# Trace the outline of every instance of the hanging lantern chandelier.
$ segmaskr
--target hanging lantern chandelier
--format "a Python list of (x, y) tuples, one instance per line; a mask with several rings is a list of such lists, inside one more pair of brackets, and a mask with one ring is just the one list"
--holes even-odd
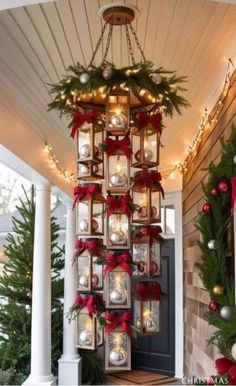
[[(105, 21), (90, 63), (86, 68), (79, 63), (75, 66), (70, 66), (67, 74), (58, 84), (52, 85), (51, 92), (56, 94), (54, 100), (49, 105), (49, 109), (57, 109), (62, 114), (71, 116), (70, 136), (77, 139), (77, 178), (78, 184), (74, 189), (74, 207), (76, 207), (77, 229), (76, 257), (78, 261), (78, 282), (77, 289), (80, 294), (74, 307), (77, 311), (77, 347), (95, 349), (102, 342), (99, 323), (96, 314), (90, 320), (84, 303), (89, 305), (94, 296), (103, 290), (103, 299), (109, 312), (103, 315), (105, 328), (105, 369), (110, 370), (129, 370), (131, 366), (131, 347), (130, 340), (132, 315), (127, 309), (131, 308), (132, 275), (140, 280), (157, 279), (161, 274), (161, 228), (158, 224), (161, 220), (161, 197), (164, 193), (161, 183), (161, 176), (158, 170), (159, 162), (160, 139), (163, 127), (162, 115), (172, 116), (174, 112), (180, 113), (181, 107), (187, 107), (188, 103), (182, 95), (185, 76), (177, 76), (176, 71), (167, 71), (160, 67), (155, 69), (154, 64), (146, 59), (135, 31), (131, 24), (137, 11), (135, 7), (125, 4), (121, 5), (111, 4), (103, 7), (99, 13)], [(158, 333), (160, 329), (161, 310), (160, 285), (155, 281), (150, 288), (140, 282), (137, 288), (142, 292), (132, 296), (136, 331), (150, 335)], [(107, 61), (114, 26), (122, 28), (126, 36), (130, 66), (119, 68)], [(102, 42), (105, 48), (101, 64), (96, 67), (95, 59)], [(136, 46), (141, 57), (141, 62), (136, 63), (132, 41)], [(133, 256), (129, 249), (133, 247)], [(80, 303), (84, 306), (80, 310)]]

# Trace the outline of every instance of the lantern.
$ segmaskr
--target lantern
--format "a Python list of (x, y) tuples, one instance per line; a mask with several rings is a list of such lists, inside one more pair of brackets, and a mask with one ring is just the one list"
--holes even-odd
[(115, 136), (124, 135), (127, 130), (128, 132), (130, 125), (130, 100), (129, 93), (125, 91), (121, 90), (113, 90), (108, 94), (106, 106), (106, 123), (107, 121), (106, 130)]
[[(119, 320), (125, 319), (126, 316), (132, 318), (132, 315), (129, 311), (121, 315), (115, 315), (110, 313), (106, 313), (108, 319), (115, 321), (117, 326), (114, 330), (108, 325), (105, 329), (105, 370), (131, 370), (131, 338), (129, 334), (128, 335), (129, 330), (126, 331), (120, 327), (120, 323)], [(128, 322), (124, 321), (123, 323), (123, 327), (127, 325), (128, 327)]]
[(77, 222), (77, 234), (79, 235), (98, 236), (103, 234), (103, 204), (105, 200), (102, 194), (102, 188), (100, 184), (93, 184), (86, 183), (78, 185), (74, 190), (74, 193), (77, 212), (76, 216)]
[(148, 224), (159, 223), (161, 220), (161, 198), (160, 193), (163, 193), (163, 190), (160, 184), (160, 173), (153, 170), (150, 171), (146, 170), (135, 173), (134, 178), (134, 183), (132, 188), (132, 192), (133, 202), (139, 206), (139, 209), (133, 213), (132, 222), (140, 224)]
[(90, 307), (85, 305), (93, 302), (91, 300), (94, 296), (86, 297), (82, 297), (79, 295), (79, 300), (85, 304), (81, 308), (77, 314), (76, 329), (76, 347), (85, 349), (94, 350), (99, 346), (103, 345), (103, 331), (101, 326), (98, 320), (95, 308), (92, 313)]
[(103, 286), (103, 265), (99, 263), (101, 250), (103, 242), (103, 239), (84, 239), (82, 240), (78, 239), (76, 245), (78, 260), (78, 269), (77, 290), (85, 292), (96, 291), (102, 290)]
[(137, 265), (133, 275), (144, 276), (149, 278), (158, 277), (161, 275), (161, 244), (163, 240), (160, 234), (162, 230), (160, 226), (152, 227), (146, 227), (148, 226), (140, 228), (139, 232), (135, 234), (132, 240), (133, 262)]
[(116, 254), (109, 252), (105, 257), (107, 264), (104, 270), (105, 275), (104, 282), (104, 296), (105, 304), (107, 308), (116, 309), (125, 309), (131, 307), (131, 280), (132, 270), (128, 264), (133, 260), (129, 252), (126, 252), (122, 254)]
[(125, 193), (130, 187), (130, 158), (132, 153), (130, 140), (128, 136), (126, 136), (121, 139), (118, 137), (112, 138), (108, 137), (105, 142), (107, 148), (106, 153), (106, 188), (112, 193)]
[(133, 152), (132, 167), (139, 168), (151, 168), (156, 167), (159, 163), (160, 136), (161, 134), (161, 114), (159, 113), (149, 116), (142, 112), (140, 112), (137, 117), (137, 127), (132, 127), (131, 134), (131, 139)]
[(152, 283), (143, 284), (145, 283), (141, 283), (137, 285), (136, 290), (132, 297), (133, 301), (134, 321), (134, 325), (138, 328), (141, 335), (152, 335), (156, 334), (160, 332), (160, 327), (161, 305), (161, 298), (162, 294), (160, 285), (157, 283), (150, 284)]

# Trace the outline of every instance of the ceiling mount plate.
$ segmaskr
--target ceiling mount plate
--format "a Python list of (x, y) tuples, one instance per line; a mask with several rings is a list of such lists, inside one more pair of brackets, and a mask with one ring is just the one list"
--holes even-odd
[(128, 4), (120, 3), (110, 3), (102, 7), (99, 11), (100, 16), (104, 19), (105, 22), (108, 22), (113, 25), (125, 25), (131, 23), (137, 15), (138, 13), (138, 9), (134, 6)]

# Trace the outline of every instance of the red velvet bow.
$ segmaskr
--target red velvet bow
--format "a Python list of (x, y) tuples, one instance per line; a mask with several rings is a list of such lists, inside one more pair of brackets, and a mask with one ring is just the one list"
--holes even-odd
[(132, 274), (132, 270), (129, 264), (132, 260), (132, 258), (129, 252), (127, 252), (118, 255), (111, 253), (106, 254), (105, 258), (107, 262), (107, 264), (104, 270), (104, 273), (105, 275), (115, 268), (117, 266), (119, 266), (123, 268), (125, 272), (131, 276)]
[(233, 208), (235, 204), (236, 196), (236, 176), (233, 176), (231, 179), (231, 190), (232, 188), (231, 193), (231, 207)]
[(131, 154), (132, 154), (130, 138), (127, 136), (126, 136), (120, 140), (118, 139), (106, 138), (105, 143), (107, 147), (106, 151), (108, 156), (114, 155), (117, 154), (118, 151), (121, 152), (129, 159), (131, 158)]
[(149, 124), (152, 126), (155, 131), (161, 134), (162, 130), (162, 117), (161, 113), (158, 113), (150, 115), (142, 111), (137, 114), (137, 121), (136, 119), (137, 127), (140, 129), (145, 127)]
[(131, 210), (130, 206), (133, 202), (131, 197), (129, 194), (125, 194), (125, 195), (121, 197), (111, 196), (113, 195), (108, 195), (106, 201), (106, 208), (105, 213), (109, 216), (114, 213), (120, 213), (125, 214), (129, 217), (130, 217), (132, 213), (132, 208)]
[(95, 296), (91, 295), (87, 297), (82, 297), (81, 295), (77, 295), (75, 302), (78, 305), (82, 308), (87, 307), (89, 313), (92, 314), (96, 313), (96, 307), (95, 309), (97, 302)]
[(79, 111), (76, 111), (72, 113), (72, 118), (73, 118), (71, 126), (71, 130), (70, 137), (74, 138), (77, 131), (85, 122), (90, 123), (99, 118), (100, 114), (97, 110), (92, 110), (88, 112), (85, 112), (84, 114)]
[(124, 312), (124, 313), (120, 315), (116, 315), (110, 312), (106, 312), (105, 315), (105, 321), (109, 323), (105, 328), (105, 333), (109, 333), (113, 331), (117, 328), (119, 328), (125, 332), (128, 336), (131, 336), (131, 330), (130, 323), (132, 320), (133, 315), (132, 314), (131, 312)]
[(146, 300), (150, 299), (161, 300), (162, 296), (162, 291), (161, 287), (159, 283), (152, 284), (150, 285), (142, 283), (136, 285), (136, 292), (138, 293), (142, 300)]
[(154, 226), (150, 227), (148, 226), (140, 227), (139, 232), (134, 236), (140, 238), (143, 236), (149, 236), (149, 245), (152, 246), (153, 242), (154, 239), (158, 239), (163, 242), (164, 240), (161, 238), (160, 233), (162, 233), (162, 228), (158, 225), (159, 226)]
[(142, 188), (142, 189), (147, 187), (150, 188), (154, 187), (161, 191), (163, 197), (164, 199), (164, 191), (160, 183), (161, 179), (161, 174), (157, 171), (153, 170), (149, 171), (147, 170), (143, 170), (141, 171), (136, 173), (134, 177), (134, 187), (136, 187), (137, 186)]
[(101, 188), (101, 186), (97, 184), (89, 184), (85, 186), (79, 185), (74, 188), (74, 197), (73, 210), (75, 206), (77, 202), (78, 201), (89, 200), (91, 197), (97, 195), (95, 194), (100, 194), (102, 193)]
[(236, 383), (236, 364), (226, 358), (222, 357), (215, 360), (215, 363), (218, 375), (222, 375), (226, 373), (228, 373), (228, 384), (235, 385)]
[(101, 241), (98, 239), (90, 240), (86, 240), (84, 241), (80, 239), (77, 239), (75, 247), (77, 251), (77, 256), (81, 255), (87, 248), (90, 252), (91, 252), (93, 256), (100, 256), (101, 254)]

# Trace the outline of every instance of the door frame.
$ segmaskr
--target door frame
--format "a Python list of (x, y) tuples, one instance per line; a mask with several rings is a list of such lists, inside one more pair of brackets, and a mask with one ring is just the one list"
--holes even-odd
[(161, 201), (163, 206), (169, 205), (173, 205), (175, 209), (175, 235), (163, 235), (164, 238), (169, 239), (175, 239), (175, 288), (179, 290), (175, 292), (175, 378), (183, 378), (184, 348), (184, 324), (183, 301), (183, 230), (182, 201), (182, 191), (175, 191), (173, 192), (167, 192), (165, 195), (165, 199)]

